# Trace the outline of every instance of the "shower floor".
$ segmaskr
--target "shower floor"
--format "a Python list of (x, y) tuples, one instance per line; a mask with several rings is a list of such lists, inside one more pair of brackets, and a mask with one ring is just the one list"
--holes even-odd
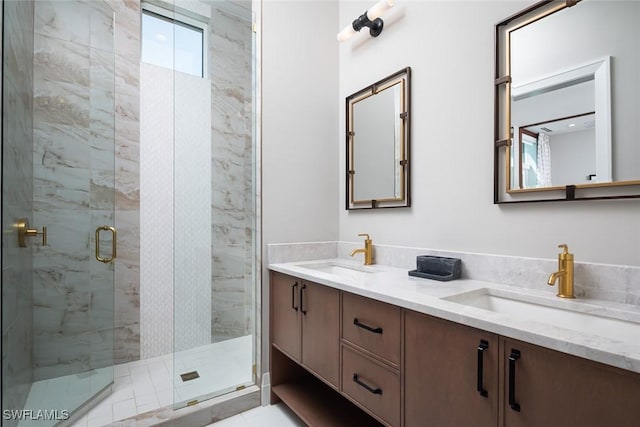
[[(177, 403), (179, 408), (194, 400), (201, 401), (234, 390), (239, 386), (253, 384), (252, 364), (253, 342), (252, 336), (248, 335), (195, 348), (180, 352), (114, 366), (114, 382), (111, 394), (99, 403), (73, 425), (75, 427), (85, 427), (102, 426)], [(105, 383), (105, 375), (110, 375), (110, 368), (93, 371), (91, 375), (84, 374), (72, 375), (37, 382), (32, 385), (25, 407), (29, 409), (43, 409), (62, 408), (61, 399), (68, 403), (75, 395), (80, 403), (88, 394), (87, 387), (99, 387)], [(55, 422), (48, 423), (41, 421), (20, 421), (19, 427), (38, 427), (53, 426)], [(196, 371), (200, 377), (187, 381), (182, 381), (180, 374)]]

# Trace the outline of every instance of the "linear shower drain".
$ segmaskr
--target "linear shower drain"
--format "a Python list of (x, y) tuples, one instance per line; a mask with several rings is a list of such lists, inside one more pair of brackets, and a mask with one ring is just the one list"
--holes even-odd
[(183, 382), (184, 382), (199, 378), (199, 375), (197, 371), (191, 371), (193, 372), (189, 372), (181, 374), (180, 375), (180, 376)]

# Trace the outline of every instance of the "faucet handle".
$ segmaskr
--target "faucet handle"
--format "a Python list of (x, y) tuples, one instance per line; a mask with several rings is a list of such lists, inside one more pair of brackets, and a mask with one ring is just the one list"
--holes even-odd
[(563, 248), (563, 254), (567, 254), (569, 253), (568, 249), (568, 245), (563, 243), (564, 244), (560, 244), (559, 243), (558, 248)]
[(365, 233), (359, 233), (358, 236), (365, 237), (366, 235), (366, 240), (371, 240), (369, 234)]

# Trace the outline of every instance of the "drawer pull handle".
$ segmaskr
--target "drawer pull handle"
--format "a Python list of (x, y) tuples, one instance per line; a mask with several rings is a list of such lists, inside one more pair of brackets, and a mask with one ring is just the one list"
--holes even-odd
[(303, 295), (304, 295), (304, 291), (306, 288), (306, 284), (303, 284), (301, 288), (300, 289), (300, 295), (299, 308), (303, 315), (306, 315), (307, 311), (303, 308), (303, 304), (304, 300)]
[(295, 291), (298, 286), (298, 282), (296, 281), (293, 286), (292, 284), (291, 305), (293, 310), (298, 311), (298, 306), (295, 305)]
[(358, 327), (362, 328), (374, 333), (381, 334), (383, 333), (383, 329), (379, 327), (375, 328), (372, 327), (362, 323), (356, 318), (355, 317), (352, 323)]
[(382, 395), (382, 389), (378, 388), (374, 388), (363, 382), (359, 379), (358, 375), (354, 373), (353, 376), (353, 381), (370, 392), (374, 394), (377, 394)]
[(481, 340), (477, 348), (477, 390), (482, 397), (488, 397), (488, 392), (483, 387), (483, 361), (484, 351), (489, 348), (489, 343), (485, 340)]
[(515, 400), (515, 387), (516, 361), (522, 356), (519, 350), (512, 349), (509, 358), (509, 383), (508, 398), (511, 409), (515, 411), (520, 412), (520, 405)]

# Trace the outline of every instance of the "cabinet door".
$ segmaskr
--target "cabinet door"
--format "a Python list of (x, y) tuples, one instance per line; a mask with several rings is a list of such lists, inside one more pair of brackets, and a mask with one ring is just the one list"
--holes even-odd
[(301, 290), (300, 310), (302, 314), (302, 347), (302, 364), (337, 388), (339, 379), (339, 290), (305, 281)]
[(279, 273), (273, 272), (271, 278), (271, 325), (273, 342), (278, 348), (297, 361), (301, 361), (301, 334), (299, 316), (300, 292), (303, 282), (299, 279)]
[[(632, 372), (619, 369), (537, 346), (503, 338), (504, 382), (504, 427), (527, 426), (599, 427), (605, 426), (626, 427), (637, 427), (640, 423), (640, 375)], [(510, 355), (512, 360), (510, 369)]]
[(405, 396), (405, 427), (448, 426), (498, 426), (498, 372), (499, 340), (497, 335), (407, 310), (405, 314), (405, 356), (404, 360)]

